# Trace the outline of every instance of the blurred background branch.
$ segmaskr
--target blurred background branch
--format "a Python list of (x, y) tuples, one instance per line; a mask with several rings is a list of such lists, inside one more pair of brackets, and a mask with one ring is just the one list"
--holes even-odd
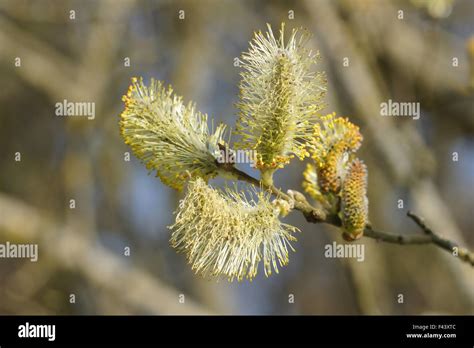
[[(45, 252), (47, 257), (52, 259), (44, 262), (53, 263), (59, 269), (63, 268), (78, 272), (94, 285), (131, 307), (133, 313), (154, 314), (210, 314), (210, 311), (184, 297), (184, 303), (180, 303), (180, 294), (154, 277), (123, 260), (124, 255), (119, 256), (98, 245), (84, 237), (83, 231), (72, 226), (68, 225), (61, 226), (49, 221), (40, 212), (22, 202), (5, 195), (0, 195), (0, 228), (10, 240), (25, 241), (43, 246), (40, 250), (40, 261), (45, 257), (41, 254)], [(68, 302), (70, 297), (64, 296), (63, 301)], [(47, 279), (42, 273), (39, 278)], [(32, 283), (37, 287), (42, 284)], [(82, 300), (78, 298), (78, 303)]]

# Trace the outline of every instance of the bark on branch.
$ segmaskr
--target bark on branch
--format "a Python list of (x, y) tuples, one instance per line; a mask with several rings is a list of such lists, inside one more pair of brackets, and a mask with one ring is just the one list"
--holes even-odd
[[(405, 235), (380, 231), (375, 229), (368, 223), (364, 231), (364, 236), (379, 241), (396, 244), (405, 245), (411, 245), (432, 244), (450, 253), (455, 257), (474, 266), (474, 253), (465, 248), (459, 247), (457, 243), (440, 236), (427, 226), (422, 218), (408, 210), (407, 216), (413, 220), (421, 229), (425, 234)], [(327, 223), (337, 227), (341, 227), (341, 220), (336, 216), (326, 214), (323, 210), (315, 208), (305, 200), (294, 201), (294, 209), (299, 210), (305, 217), (308, 222), (313, 223)], [(264, 185), (261, 181), (234, 167), (225, 168), (238, 180), (247, 182), (256, 186), (263, 187), (269, 190), (276, 196), (288, 200), (292, 199), (289, 195), (273, 185)]]

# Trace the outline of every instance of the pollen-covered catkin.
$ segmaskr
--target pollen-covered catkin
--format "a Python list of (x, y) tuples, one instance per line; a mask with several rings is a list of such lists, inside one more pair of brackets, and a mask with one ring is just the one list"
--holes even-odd
[(329, 153), (336, 145), (341, 144), (342, 150), (352, 153), (358, 150), (362, 142), (363, 138), (357, 126), (350, 122), (347, 118), (337, 117), (335, 113), (320, 117), (320, 122), (314, 125), (313, 134), (311, 141), (310, 152), (313, 159), (317, 164), (321, 164), (325, 162)]
[(171, 87), (165, 88), (160, 81), (152, 79), (149, 86), (144, 85), (142, 79), (133, 78), (127, 94), (122, 97), (126, 107), (120, 116), (120, 123), (121, 135), (137, 157), (144, 162), (149, 170), (155, 170), (163, 183), (176, 189), (182, 189), (186, 180), (192, 177), (200, 177), (207, 180), (217, 175), (219, 170), (216, 160), (220, 153), (218, 144), (223, 142), (225, 126), (220, 124), (213, 133), (208, 129), (207, 116), (195, 110), (194, 104), (190, 103), (186, 106), (182, 103), (182, 98), (175, 95)]
[(362, 137), (357, 126), (353, 124), (346, 118), (337, 117), (335, 113), (320, 117), (320, 122), (314, 125), (313, 134), (310, 145), (310, 154), (315, 164), (309, 164), (303, 174), (304, 175), (303, 188), (315, 199), (319, 201), (324, 201), (324, 195), (329, 193), (338, 194), (343, 183), (352, 154), (360, 147), (362, 141)]
[(279, 206), (270, 202), (270, 193), (253, 191), (251, 199), (246, 198), (245, 194), (232, 189), (221, 191), (209, 186), (200, 178), (189, 182), (186, 195), (180, 203), (175, 222), (170, 228), (172, 230), (171, 245), (178, 250), (184, 252), (194, 271), (198, 274), (205, 276), (215, 276), (224, 275), (230, 280), (236, 278), (240, 281), (245, 278), (251, 279), (256, 276), (259, 263), (263, 260), (263, 269), (266, 276), (270, 275), (274, 271), (278, 273), (278, 267), (288, 264), (288, 249), (294, 250), (289, 242), (296, 240), (293, 235), (298, 229), (280, 221), (279, 216), (282, 212)]
[(237, 125), (237, 133), (241, 135), (241, 141), (235, 145), (240, 148), (254, 150), (257, 154), (257, 167), (264, 171), (280, 168), (289, 162), (292, 157), (296, 156), (302, 159), (307, 156), (306, 142), (310, 139), (313, 125), (318, 117), (317, 112), (324, 107), (322, 100), (326, 91), (326, 81), (323, 73), (312, 71), (318, 59), (318, 54), (312, 52), (304, 47), (308, 40), (308, 35), (304, 33), (300, 35), (298, 30), (294, 29), (286, 41), (284, 24), (282, 24), (279, 37), (275, 38), (270, 24), (266, 33), (258, 32), (250, 44), (249, 51), (242, 55), (242, 69), (240, 86), (239, 119)]
[(360, 159), (354, 159), (348, 169), (342, 190), (341, 199), (341, 210), (342, 226), (344, 230), (344, 234), (343, 235), (346, 240), (354, 240), (362, 237), (368, 218), (367, 180), (367, 170), (365, 165)]
[(333, 146), (328, 152), (324, 162), (319, 164), (318, 176), (319, 180), (319, 184), (323, 192), (331, 192), (338, 193), (345, 175), (346, 167), (345, 169), (348, 159), (348, 154), (346, 150), (346, 146), (344, 142), (340, 141)]

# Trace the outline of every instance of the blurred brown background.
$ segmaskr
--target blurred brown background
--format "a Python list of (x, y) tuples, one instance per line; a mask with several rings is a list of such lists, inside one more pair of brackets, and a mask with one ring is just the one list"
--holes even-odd
[[(380, 230), (401, 233), (422, 233), (405, 215), (408, 208), (425, 217), (434, 231), (474, 249), (473, 219), (474, 205), (474, 2), (469, 0), (355, 1), (342, 0), (272, 1), (66, 1), (0, 0), (0, 243), (39, 243), (39, 261), (0, 259), (0, 314), (193, 314), (200, 313), (251, 314), (474, 314), (474, 269), (432, 246), (401, 246), (378, 243), (368, 238), (360, 241), (366, 245), (365, 261), (324, 258), (324, 245), (343, 241), (335, 227), (307, 224), (298, 212), (286, 218), (302, 230), (288, 266), (268, 279), (261, 274), (252, 282), (232, 283), (201, 279), (192, 273), (184, 258), (168, 246), (169, 226), (180, 195), (164, 185), (132, 156), (131, 162), (123, 159), (128, 150), (119, 135), (118, 117), (123, 107), (121, 100), (132, 76), (155, 77), (173, 85), (178, 94), (196, 102), (200, 110), (232, 126), (236, 120), (239, 72), (233, 61), (246, 49), (254, 30), (264, 29), (267, 22), (277, 28), (283, 20), (289, 28), (303, 26), (313, 33), (311, 45), (320, 50), (322, 61), (319, 68), (327, 73), (329, 84), (326, 113), (336, 111), (360, 126), (365, 139), (359, 155), (369, 167), (370, 220)], [(421, 102), (421, 119), (380, 117), (380, 103), (388, 100)], [(95, 102), (95, 119), (55, 116), (55, 104), (64, 100)], [(296, 161), (276, 175), (276, 184), (284, 188), (301, 189), (303, 163)], [(69, 199), (76, 199), (76, 209), (70, 209)], [(184, 10), (185, 19), (179, 19), (179, 10)], [(21, 66), (15, 66), (15, 58), (21, 58)], [(21, 153), (21, 161), (15, 161), (16, 152)], [(345, 57), (349, 58), (349, 66), (342, 65)], [(131, 67), (123, 65), (128, 56)], [(131, 256), (123, 255), (128, 246)], [(291, 293), (296, 301), (288, 303)], [(401, 293), (405, 302), (397, 302)], [(403, 210), (397, 207), (402, 198)]]

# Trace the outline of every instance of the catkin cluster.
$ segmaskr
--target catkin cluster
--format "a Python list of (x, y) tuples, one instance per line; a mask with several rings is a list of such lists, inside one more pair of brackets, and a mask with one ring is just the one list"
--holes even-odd
[(240, 140), (234, 144), (235, 148), (252, 151), (256, 156), (255, 166), (261, 173), (259, 189), (245, 190), (230, 189), (218, 190), (207, 183), (217, 175), (236, 180), (234, 162), (222, 163), (223, 152), (234, 153), (231, 145), (224, 142), (226, 126), (221, 124), (214, 129), (208, 127), (208, 116), (197, 111), (193, 103), (186, 104), (168, 87), (152, 79), (149, 85), (134, 77), (124, 98), (125, 108), (120, 117), (121, 135), (137, 157), (167, 185), (178, 190), (186, 188), (186, 192), (178, 207), (175, 223), (171, 226), (171, 245), (185, 255), (193, 270), (198, 274), (206, 276), (224, 276), (231, 280), (254, 279), (262, 262), (264, 274), (268, 276), (288, 263), (291, 244), (298, 229), (280, 221), (292, 210), (295, 202), (280, 195), (275, 201), (270, 200), (274, 172), (288, 164), (293, 157), (301, 159), (311, 156), (311, 161), (304, 173), (303, 185), (306, 191), (330, 213), (340, 215), (345, 239), (354, 240), (361, 236), (367, 221), (367, 171), (365, 165), (354, 156), (362, 141), (359, 128), (344, 118), (337, 117), (333, 114), (321, 117), (318, 112), (324, 108), (323, 98), (326, 92), (326, 82), (324, 72), (313, 71), (320, 56), (306, 47), (309, 37), (305, 31), (293, 29), (288, 36), (283, 23), (276, 38), (269, 24), (267, 33), (257, 32), (250, 44), (249, 50), (243, 54), (240, 87), (239, 116), (235, 128)]
[(337, 117), (334, 113), (320, 118), (320, 122), (314, 126), (313, 138), (309, 148), (313, 162), (308, 164), (304, 174), (303, 188), (316, 200), (333, 213), (339, 213), (344, 231), (343, 237), (347, 240), (355, 240), (362, 236), (368, 217), (368, 201), (366, 196), (367, 184), (367, 172), (365, 164), (354, 156), (360, 146), (363, 139), (358, 127), (353, 124), (346, 118)]

